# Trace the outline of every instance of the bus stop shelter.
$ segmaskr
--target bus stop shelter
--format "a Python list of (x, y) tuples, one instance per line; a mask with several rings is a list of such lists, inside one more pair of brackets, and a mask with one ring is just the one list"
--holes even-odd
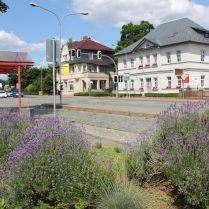
[(13, 72), (15, 70), (17, 70), (18, 78), (18, 101), (19, 113), (21, 110), (22, 105), (21, 100), (21, 78), (20, 73), (22, 68), (28, 66), (34, 66), (34, 62), (31, 59), (27, 52), (12, 52), (0, 51), (0, 74), (5, 74)]

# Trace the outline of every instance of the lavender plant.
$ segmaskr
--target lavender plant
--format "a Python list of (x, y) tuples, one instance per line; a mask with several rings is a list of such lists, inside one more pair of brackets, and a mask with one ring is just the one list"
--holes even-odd
[(55, 206), (64, 204), (66, 208), (76, 205), (79, 201), (83, 200), (83, 202), (90, 203), (92, 199), (100, 193), (101, 189), (101, 182), (110, 182), (115, 178), (112, 174), (113, 171), (110, 165), (107, 174), (101, 173), (99, 166), (94, 160), (90, 151), (90, 145), (86, 139), (85, 132), (73, 123), (68, 122), (64, 119), (52, 118), (45, 118), (47, 119), (40, 120), (25, 129), (21, 135), (22, 141), (17, 149), (11, 152), (6, 167), (5, 165), (4, 173), (10, 176), (11, 193), (11, 197), (10, 201), (12, 205), (24, 208), (32, 208), (40, 202), (49, 204), (51, 206)]
[(180, 192), (182, 192), (189, 203), (193, 205), (200, 205), (205, 208), (209, 203), (209, 155), (208, 157), (209, 149), (209, 113), (208, 109), (209, 101), (203, 102), (186, 102), (179, 107), (175, 104), (169, 107), (159, 115), (157, 117), (158, 132), (154, 136), (155, 146), (154, 144), (155, 151), (160, 155), (159, 160), (167, 177), (178, 187)]
[(1, 152), (0, 159), (0, 166), (5, 162), (10, 152), (14, 150), (17, 146), (21, 140), (20, 136), (19, 138), (21, 132), (30, 124), (30, 118), (25, 115), (20, 114), (17, 112), (12, 112), (7, 108), (0, 108), (0, 154)]

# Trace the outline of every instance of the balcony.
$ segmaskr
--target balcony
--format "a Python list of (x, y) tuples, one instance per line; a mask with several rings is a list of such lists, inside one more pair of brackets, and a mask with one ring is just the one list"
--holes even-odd
[(147, 68), (151, 67), (150, 66), (150, 64), (148, 63), (144, 66)]
[(141, 63), (138, 67), (139, 69), (143, 68), (143, 65)]

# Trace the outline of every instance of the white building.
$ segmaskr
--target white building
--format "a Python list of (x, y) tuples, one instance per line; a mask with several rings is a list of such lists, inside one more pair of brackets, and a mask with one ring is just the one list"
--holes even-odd
[[(209, 89), (209, 30), (207, 30), (191, 20), (187, 18), (182, 19), (162, 24), (157, 27), (145, 36), (136, 42), (121, 51), (117, 52), (115, 55), (118, 59), (118, 72), (119, 80), (118, 87), (119, 93), (130, 91), (133, 93), (140, 93), (138, 92), (146, 93), (150, 92), (169, 93), (178, 93), (180, 88), (200, 89)], [(184, 74), (189, 76), (189, 83), (182, 83), (181, 75), (175, 75), (178, 69), (182, 69)], [(124, 81), (124, 75), (128, 74), (131, 79), (127, 81)]]

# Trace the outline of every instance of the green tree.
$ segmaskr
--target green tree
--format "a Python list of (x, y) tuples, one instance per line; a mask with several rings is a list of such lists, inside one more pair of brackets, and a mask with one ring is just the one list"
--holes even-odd
[[(42, 69), (34, 67), (26, 67), (21, 70), (21, 87), (23, 90), (32, 84), (34, 89), (35, 88), (41, 91), (41, 70), (42, 72), (42, 90), (45, 92), (50, 91), (48, 90), (52, 89), (53, 84), (53, 80), (52, 69), (50, 68), (42, 68)], [(8, 82), (10, 85), (15, 87), (18, 82), (17, 71), (16, 69), (14, 72), (8, 74)]]
[(3, 0), (0, 0), (0, 12), (4, 13), (9, 9), (9, 5), (8, 7), (4, 2), (1, 1)]
[(71, 38), (69, 38), (69, 41), (67, 43), (68, 46), (71, 46), (78, 42), (79, 41), (75, 41)]
[(126, 47), (137, 41), (143, 37), (153, 29), (154, 29), (153, 24), (152, 24), (147, 21), (142, 20), (139, 25), (135, 25), (131, 22), (126, 25), (124, 25), (122, 26), (121, 35), (120, 41), (118, 41), (117, 46), (115, 50), (116, 52), (121, 50)]

